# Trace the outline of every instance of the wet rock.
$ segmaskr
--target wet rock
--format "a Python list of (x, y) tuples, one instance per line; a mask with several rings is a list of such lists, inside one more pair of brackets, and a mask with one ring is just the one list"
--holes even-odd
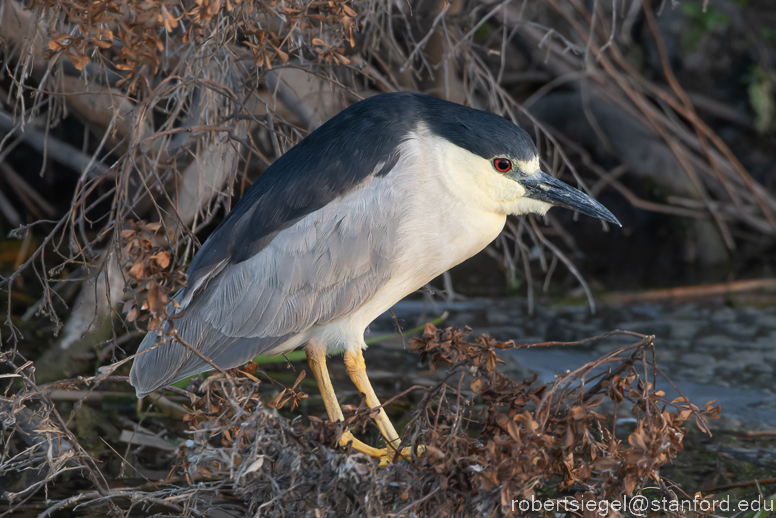
[(734, 308), (727, 307), (716, 310), (713, 315), (713, 322), (735, 322), (737, 319), (739, 314)]
[(495, 308), (487, 312), (487, 319), (489, 324), (495, 326), (501, 326), (509, 324), (514, 324), (516, 319), (513, 315), (508, 314), (507, 312), (503, 310)]
[(761, 360), (760, 362), (752, 362), (747, 365), (747, 371), (760, 374), (772, 374), (774, 371), (774, 367), (770, 364)]
[(579, 319), (583, 319), (590, 314), (590, 309), (586, 306), (568, 306), (561, 309), (561, 314), (565, 316), (577, 317)]
[(480, 319), (476, 313), (470, 312), (460, 312), (462, 313), (453, 314), (449, 321), (449, 325), (458, 326), (462, 327), (467, 325), (473, 327)]
[(643, 305), (634, 305), (629, 308), (632, 313), (638, 315), (649, 318), (654, 320), (658, 319), (661, 315), (662, 306), (658, 304), (653, 305), (651, 304), (645, 304)]
[(708, 324), (704, 321), (692, 320), (682, 320), (676, 319), (663, 322), (668, 328), (667, 336), (672, 339), (688, 341), (695, 337), (702, 328)]
[(772, 313), (767, 313), (761, 312), (757, 314), (755, 320), (756, 324), (764, 328), (776, 330), (776, 314)]
[(726, 432), (736, 432), (744, 429), (743, 423), (740, 419), (731, 417), (721, 416), (720, 419), (715, 420), (711, 420), (709, 424), (714, 430)]
[(770, 349), (776, 349), (776, 331), (770, 331), (767, 335), (758, 337), (754, 342), (756, 344), (762, 347)]
[(730, 322), (725, 322), (723, 325), (718, 327), (724, 328), (725, 333), (733, 337), (745, 340), (752, 340), (759, 330), (759, 327), (748, 323)]
[(661, 348), (660, 353), (658, 359), (658, 366), (662, 368), (662, 366), (673, 364), (675, 362), (676, 362), (680, 354), (676, 351), (671, 350), (666, 348)]
[(692, 318), (696, 317), (698, 312), (698, 308), (697, 304), (693, 303), (688, 303), (678, 307), (672, 312), (674, 317), (679, 318)]
[(659, 347), (661, 351), (667, 350), (672, 351), (687, 351), (691, 349), (691, 344), (690, 340), (669, 338), (665, 339), (657, 336), (655, 340), (655, 344)]
[(696, 349), (706, 350), (712, 353), (725, 353), (732, 352), (740, 348), (742, 344), (742, 340), (733, 338), (723, 335), (711, 335), (695, 340), (694, 344)]
[[(679, 371), (677, 375), (672, 377), (672, 379), (678, 379), (680, 378), (690, 380), (697, 383), (706, 384), (710, 384), (715, 381), (716, 376), (714, 363), (708, 363), (706, 364), (693, 364), (688, 368), (684, 368)], [(686, 366), (686, 359), (682, 358), (682, 364)]]
[(682, 354), (680, 358), (682, 364), (697, 369), (705, 368), (709, 366), (714, 367), (717, 363), (714, 357), (708, 354), (691, 352)]

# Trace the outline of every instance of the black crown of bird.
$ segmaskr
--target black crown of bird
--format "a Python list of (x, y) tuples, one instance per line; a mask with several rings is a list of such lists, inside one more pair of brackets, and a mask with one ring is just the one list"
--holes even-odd
[[(401, 299), (484, 248), (500, 234), (509, 215), (544, 212), (556, 205), (619, 225), (617, 218), (591, 197), (542, 172), (536, 147), (526, 131), (500, 116), (420, 94), (397, 93), (376, 95), (344, 109), (279, 158), (254, 183), (197, 252), (188, 269), (188, 285), (175, 295), (175, 335), (187, 344), (168, 338), (169, 328), (149, 332), (141, 344), (129, 377), (139, 397), (187, 377), (218, 367), (224, 369), (237, 367), (258, 355), (278, 355), (303, 346), (331, 421), (344, 420), (326, 368), (326, 356), (343, 353), (349, 375), (371, 408), (381, 406), (366, 374), (363, 353), (365, 327)], [(339, 441), (380, 459), (392, 459), (401, 440), (382, 408), (374, 419), (388, 446), (379, 450), (362, 443), (346, 430)]]

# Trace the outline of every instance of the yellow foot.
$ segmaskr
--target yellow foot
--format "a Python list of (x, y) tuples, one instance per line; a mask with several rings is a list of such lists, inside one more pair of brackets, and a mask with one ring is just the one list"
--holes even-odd
[[(386, 453), (385, 457), (380, 458), (380, 466), (386, 466), (393, 461), (397, 452), (392, 448), (389, 452), (387, 449), (383, 449)], [(412, 451), (410, 447), (406, 447), (401, 450), (399, 457), (409, 460), (412, 458)], [(425, 446), (419, 445), (417, 449), (417, 454), (418, 456), (422, 455), (425, 451)]]
[[(390, 450), (384, 449), (386, 451), (386, 455), (380, 459), (380, 466), (386, 466), (393, 461), (397, 452), (393, 449)], [(409, 460), (412, 458), (412, 450), (410, 447), (406, 447), (401, 450), (399, 457)], [(417, 454), (418, 456), (422, 455), (425, 451), (425, 446), (419, 445), (417, 448)]]
[(346, 447), (350, 444), (353, 449), (366, 454), (374, 458), (382, 458), (387, 456), (387, 449), (380, 449), (369, 446), (353, 436), (349, 430), (345, 430), (339, 440), (339, 446)]
[[(339, 440), (339, 446), (346, 447), (350, 444), (352, 448), (358, 451), (380, 460), (380, 465), (384, 466), (391, 462), (396, 454), (396, 450), (385, 448), (375, 448), (368, 445), (353, 436), (349, 430), (345, 430)], [(411, 459), (411, 448), (407, 447), (402, 449), (400, 456), (406, 459)], [(422, 445), (418, 447), (418, 455), (423, 454), (426, 448)]]

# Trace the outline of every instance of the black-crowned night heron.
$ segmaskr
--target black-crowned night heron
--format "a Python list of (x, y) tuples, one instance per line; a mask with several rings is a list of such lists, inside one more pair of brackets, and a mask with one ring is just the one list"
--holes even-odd
[[(326, 368), (326, 355), (342, 353), (349, 375), (372, 409), (381, 405), (366, 375), (362, 352), (366, 326), (401, 299), (487, 246), (502, 230), (508, 215), (544, 213), (554, 204), (619, 225), (612, 213), (588, 196), (542, 172), (536, 148), (526, 132), (500, 116), (420, 94), (398, 93), (373, 96), (342, 111), (278, 159), (250, 188), (195, 255), (188, 270), (188, 286), (175, 296), (180, 313), (174, 324), (179, 336), (222, 369), (237, 367), (258, 355), (279, 355), (303, 346), (331, 421), (344, 420)], [(136, 358), (129, 377), (139, 397), (191, 375), (213, 369), (210, 364), (173, 339)], [(346, 431), (339, 441), (375, 457), (393, 456), (393, 450), (371, 448)], [(401, 441), (383, 409), (374, 419), (389, 447)], [(155, 346), (165, 330), (148, 333), (138, 352)]]

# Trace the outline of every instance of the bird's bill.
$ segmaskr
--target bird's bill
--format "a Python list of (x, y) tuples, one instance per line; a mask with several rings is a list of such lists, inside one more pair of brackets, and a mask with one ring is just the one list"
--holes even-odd
[(591, 197), (543, 172), (539, 172), (531, 175), (522, 176), (517, 180), (526, 190), (526, 197), (542, 201), (553, 205), (567, 208), (588, 216), (604, 220), (617, 225), (622, 226), (615, 216), (607, 209)]

